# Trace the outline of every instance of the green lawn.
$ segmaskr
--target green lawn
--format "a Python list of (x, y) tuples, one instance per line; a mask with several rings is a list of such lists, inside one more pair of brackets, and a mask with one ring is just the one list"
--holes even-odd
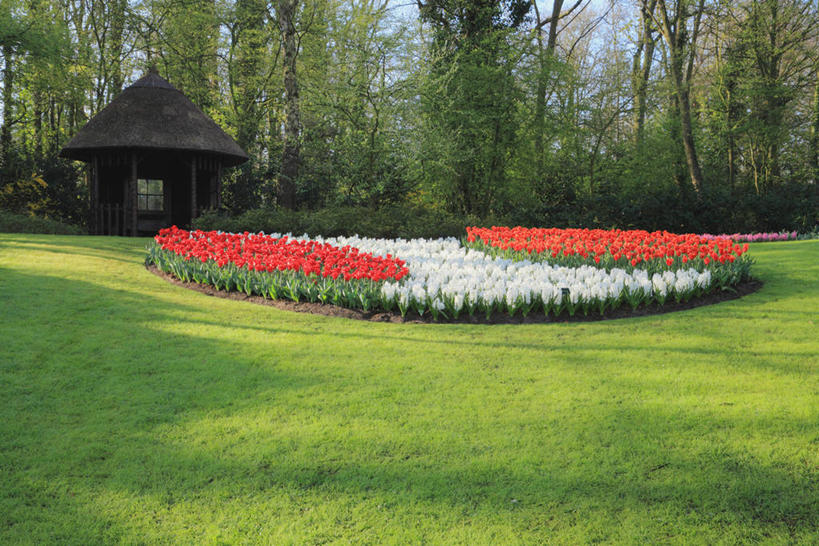
[(176, 287), (147, 272), (142, 265), (146, 240), (92, 237), (0, 234), (0, 543), (273, 543), (453, 543), (474, 544), (553, 543), (818, 543), (819, 530), (819, 240), (751, 245), (755, 275), (766, 283), (762, 290), (742, 299), (673, 314), (607, 322), (533, 325), (396, 325), (301, 314), (206, 296)]

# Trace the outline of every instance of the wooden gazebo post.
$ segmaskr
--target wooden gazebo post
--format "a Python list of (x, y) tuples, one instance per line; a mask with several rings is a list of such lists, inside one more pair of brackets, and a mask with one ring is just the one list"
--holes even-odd
[(99, 193), (99, 157), (95, 153), (90, 168), (90, 196), (91, 206), (90, 231), (92, 235), (100, 235)]
[(196, 189), (197, 181), (197, 158), (194, 156), (191, 161), (191, 228), (193, 224), (193, 221), (197, 214), (197, 187)]
[(132, 218), (131, 219), (131, 236), (137, 236), (138, 196), (137, 153), (133, 151), (131, 155), (130, 192), (131, 205), (130, 209)]
[(222, 162), (220, 159), (217, 163), (216, 182), (216, 201), (215, 206), (217, 209), (221, 209), (222, 171)]

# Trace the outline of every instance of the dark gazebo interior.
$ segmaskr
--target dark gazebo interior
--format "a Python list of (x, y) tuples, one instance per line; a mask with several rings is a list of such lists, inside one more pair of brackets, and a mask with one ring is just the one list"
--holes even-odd
[(172, 225), (187, 226), (203, 209), (220, 207), (222, 169), (243, 163), (249, 157), (229, 136), (180, 92), (152, 71), (125, 90), (84, 126), (60, 152), (62, 157), (85, 161), (88, 165), (90, 200), (89, 232), (101, 235), (152, 235), (163, 227)]
[(96, 199), (92, 198), (92, 223), (95, 227), (95, 234), (108, 235), (121, 235), (130, 234), (130, 227), (126, 219), (129, 211), (123, 212), (122, 204), (130, 200), (127, 194), (135, 166), (136, 176), (137, 234), (151, 234), (169, 225), (188, 226), (198, 213), (209, 208), (217, 208), (221, 205), (219, 197), (221, 186), (221, 163), (218, 157), (201, 154), (181, 154), (177, 152), (143, 150), (130, 153), (102, 153), (92, 160), (89, 173), (92, 193), (96, 193)]

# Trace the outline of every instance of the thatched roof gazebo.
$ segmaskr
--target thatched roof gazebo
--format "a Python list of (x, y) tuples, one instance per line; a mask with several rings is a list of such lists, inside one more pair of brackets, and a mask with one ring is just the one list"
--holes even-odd
[(248, 160), (248, 155), (221, 128), (167, 81), (152, 70), (123, 92), (88, 122), (61, 150), (60, 157), (83, 161), (89, 163), (89, 182), (91, 198), (91, 215), (88, 230), (93, 234), (132, 235), (151, 234), (168, 225), (188, 225), (202, 209), (220, 206), (222, 168), (238, 165)]

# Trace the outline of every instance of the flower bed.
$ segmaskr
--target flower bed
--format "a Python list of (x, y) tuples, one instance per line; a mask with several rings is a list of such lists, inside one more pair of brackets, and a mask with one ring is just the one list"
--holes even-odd
[(749, 246), (736, 244), (731, 239), (717, 238), (709, 239), (693, 234), (678, 235), (663, 231), (649, 232), (638, 230), (612, 230), (516, 228), (500, 227), (484, 228), (468, 227), (467, 232), (467, 245), (487, 252), (494, 256), (542, 261), (569, 266), (591, 265), (609, 270), (617, 268), (629, 271), (639, 268), (651, 274), (678, 270), (682, 268), (693, 268), (700, 271), (708, 269), (716, 276), (720, 286), (735, 284), (749, 277), (751, 261), (745, 255)]
[(155, 239), (156, 245), (149, 247), (146, 261), (184, 281), (211, 285), (218, 289), (241, 291), (274, 299), (287, 298), (297, 301), (314, 301), (367, 309), (379, 299), (380, 283), (386, 280), (398, 281), (409, 273), (402, 260), (389, 256), (374, 256), (349, 246), (337, 246), (312, 240), (260, 234), (187, 231), (174, 227), (160, 230)]
[(709, 240), (718, 239), (728, 239), (738, 243), (762, 242), (775, 241), (798, 240), (798, 233), (794, 231), (792, 232), (760, 233), (746, 234), (741, 234), (737, 233), (728, 235), (728, 234), (715, 235), (709, 234), (703, 234), (702, 237)]
[[(256, 234), (231, 234), (216, 232), (190, 232), (172, 228), (159, 233), (146, 261), (182, 280), (212, 285), (217, 289), (255, 294), (268, 298), (327, 303), (368, 311), (380, 310), (431, 315), (435, 319), (456, 319), (462, 315), (490, 317), (495, 312), (526, 315), (537, 311), (546, 315), (602, 313), (627, 304), (633, 308), (652, 303), (680, 302), (747, 279), (750, 263), (742, 248), (719, 240), (706, 247), (709, 253), (682, 260), (695, 251), (667, 236), (664, 245), (634, 243), (634, 237), (626, 237), (637, 246), (617, 245), (617, 236), (605, 246), (597, 247), (589, 236), (581, 248), (576, 237), (566, 239), (553, 261), (553, 249), (534, 252), (519, 245), (517, 240), (503, 248), (473, 241), (465, 247), (455, 238), (428, 240), (395, 240), (352, 237), (328, 239)], [(641, 247), (641, 262), (655, 269), (637, 268), (628, 261), (607, 257), (604, 250), (634, 254)], [(543, 239), (529, 238), (527, 242), (537, 249)], [(469, 228), (470, 238), (476, 236), (476, 228)], [(575, 253), (562, 252), (570, 247)]]
[(602, 313), (625, 304), (635, 307), (654, 302), (662, 304), (667, 300), (685, 301), (712, 288), (713, 280), (710, 271), (699, 272), (691, 268), (651, 275), (643, 270), (625, 271), (619, 268), (608, 271), (590, 266), (570, 267), (490, 256), (478, 250), (463, 247), (456, 238), (412, 241), (353, 238), (337, 238), (338, 243), (349, 244), (375, 254), (391, 253), (405, 258), (410, 274), (400, 282), (385, 282), (382, 288), (383, 305), (386, 310), (396, 309), (404, 316), (408, 311), (456, 319), (462, 314), (491, 316), (494, 312), (528, 315), (531, 311), (554, 315), (596, 312)]

